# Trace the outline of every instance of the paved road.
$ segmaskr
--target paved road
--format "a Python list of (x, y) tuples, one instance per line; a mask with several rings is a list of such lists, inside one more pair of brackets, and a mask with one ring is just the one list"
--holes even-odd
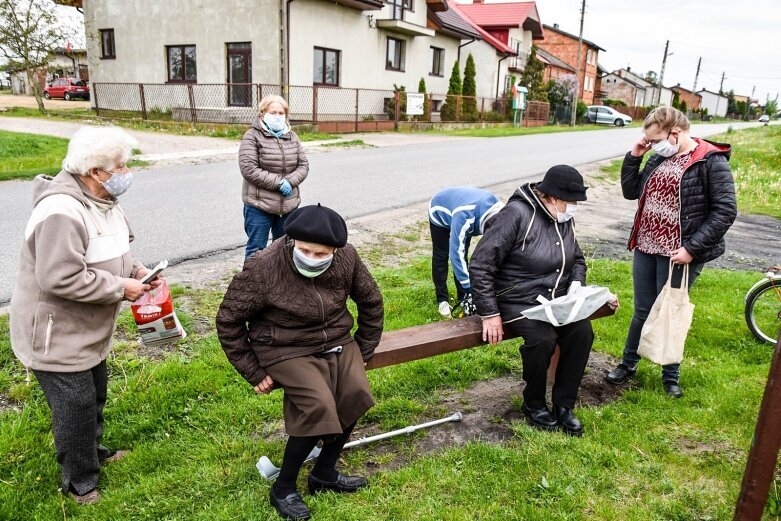
[[(489, 138), (367, 149), (310, 153), (310, 175), (303, 185), (304, 204), (321, 202), (351, 218), (427, 200), (437, 190), (454, 185), (488, 186), (511, 181), (521, 182), (540, 178), (548, 167), (562, 162), (576, 165), (623, 155), (640, 133), (639, 128), (628, 128), (499, 138)], [(199, 165), (185, 165), (146, 170), (138, 173), (133, 187), (121, 200), (137, 238), (133, 252), (146, 263), (151, 264), (165, 258), (174, 263), (216, 251), (235, 248), (245, 243), (240, 195), (241, 182), (236, 161)], [(0, 219), (4, 230), (0, 242), (0, 305), (10, 299), (17, 267), (17, 259), (25, 225), (31, 211), (32, 182), (13, 181), (0, 184)], [(726, 123), (696, 126), (692, 134), (704, 137), (726, 131)], [(735, 128), (758, 124), (731, 124)]]

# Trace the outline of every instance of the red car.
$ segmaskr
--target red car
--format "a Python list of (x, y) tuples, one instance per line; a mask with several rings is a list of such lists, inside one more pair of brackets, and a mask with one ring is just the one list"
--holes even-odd
[(49, 86), (45, 87), (44, 92), (45, 99), (58, 98), (63, 98), (69, 100), (80, 98), (86, 100), (90, 100), (90, 90), (87, 82), (76, 78), (59, 78), (52, 81)]

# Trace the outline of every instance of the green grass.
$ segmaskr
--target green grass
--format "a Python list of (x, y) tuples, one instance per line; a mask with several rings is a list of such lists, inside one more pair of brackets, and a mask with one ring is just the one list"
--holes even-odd
[[(503, 444), (477, 442), (416, 456), (408, 438), (389, 441), (385, 453), (373, 447), (344, 452), (342, 467), (358, 473), (368, 465), (378, 470), (369, 489), (353, 495), (306, 497), (318, 520), (658, 520), (722, 519), (731, 518), (772, 353), (770, 348), (753, 340), (743, 321), (742, 297), (758, 276), (754, 273), (706, 270), (691, 293), (697, 307), (682, 370), (683, 399), (668, 399), (662, 391), (659, 368), (642, 362), (637, 377), (637, 388), (610, 405), (578, 409), (587, 433), (580, 439), (535, 431), (521, 423), (514, 424), (515, 437)], [(128, 340), (134, 324), (126, 311), (120, 316), (117, 347), (109, 365), (111, 375), (105, 440), (108, 445), (133, 449), (131, 456), (103, 470), (101, 481), (104, 499), (95, 507), (79, 507), (60, 499), (48, 409), (37, 384), (24, 385), (24, 371), (10, 353), (7, 316), (0, 317), (0, 392), (21, 401), (22, 411), (0, 412), (0, 518), (51, 519), (66, 517), (70, 519), (277, 519), (268, 502), (268, 484), (255, 472), (254, 463), (264, 453), (278, 463), (283, 450), (281, 392), (258, 397), (227, 362), (212, 331), (213, 317), (222, 295), (218, 292), (174, 287), (178, 308), (190, 332), (201, 328), (159, 362), (138, 356), (135, 343)], [(369, 379), (378, 404), (361, 420), (385, 430), (445, 415), (437, 399), (447, 389), (461, 390), (476, 381), (506, 375), (521, 379), (517, 340), (369, 372)], [(385, 297), (388, 330), (437, 320), (428, 258), (417, 258), (406, 267), (374, 270)], [(619, 356), (631, 314), (631, 267), (627, 262), (591, 261), (590, 282), (610, 286), (624, 303), (616, 316), (594, 322), (597, 350)], [(394, 471), (386, 463), (398, 454), (410, 460)], [(776, 491), (767, 516), (781, 515)]]
[(342, 141), (330, 143), (325, 143), (319, 146), (331, 148), (348, 147), (365, 147), (372, 146), (366, 144), (363, 140), (357, 139), (356, 140)]
[[(577, 125), (573, 127), (562, 125), (551, 125), (536, 127), (504, 127), (472, 128), (449, 130), (430, 129), (425, 132), (455, 136), (474, 137), (504, 137), (535, 134), (543, 134), (578, 131), (589, 130), (600, 130), (617, 128), (611, 125), (600, 125), (589, 124), (585, 125)], [(641, 122), (627, 125), (629, 127), (639, 127)]]
[(68, 139), (55, 137), (0, 131), (0, 181), (12, 179), (24, 179), (31, 178), (39, 174), (55, 174), (59, 172), (61, 163), (67, 150)]
[[(734, 174), (739, 212), (746, 214), (762, 214), (781, 219), (781, 145), (781, 126), (773, 125), (732, 131), (707, 138), (712, 141), (729, 143), (733, 148), (729, 164)], [(620, 180), (620, 170), (623, 159), (618, 159), (600, 168), (603, 175), (597, 177), (616, 181)], [(645, 162), (651, 154), (646, 154)]]
[[(144, 131), (159, 132), (180, 135), (189, 135), (213, 137), (232, 139), (241, 139), (249, 126), (240, 124), (225, 124), (197, 123), (173, 121), (169, 119), (155, 120), (140, 120), (140, 114), (129, 113), (124, 117), (97, 117), (94, 110), (88, 109), (59, 109), (47, 110), (47, 114), (41, 114), (37, 109), (17, 107), (13, 107), (4, 112), (0, 112), (0, 116), (17, 117), (30, 117), (57, 120), (72, 121), (76, 120), (85, 123), (93, 123), (97, 120), (130, 129)], [(301, 141), (309, 141), (333, 139), (340, 137), (336, 135), (305, 130), (297, 134)]]

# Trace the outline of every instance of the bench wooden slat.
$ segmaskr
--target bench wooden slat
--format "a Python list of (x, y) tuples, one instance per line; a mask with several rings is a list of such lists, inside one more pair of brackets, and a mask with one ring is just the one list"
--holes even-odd
[[(458, 319), (439, 322), (392, 331), (384, 332), (373, 358), (367, 363), (367, 369), (375, 369), (430, 357), (487, 344), (482, 339), (482, 327), (481, 320), (477, 315)], [(591, 316), (591, 320), (613, 315), (615, 311), (606, 304)], [(506, 340), (514, 337), (505, 335)]]

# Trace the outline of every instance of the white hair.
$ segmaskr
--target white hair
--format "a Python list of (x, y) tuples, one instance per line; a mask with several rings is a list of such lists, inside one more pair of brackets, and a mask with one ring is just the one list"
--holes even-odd
[(127, 162), (137, 141), (125, 131), (117, 127), (109, 126), (83, 126), (73, 134), (68, 145), (67, 153), (62, 163), (63, 170), (76, 174), (87, 175), (91, 169), (96, 168), (109, 171), (115, 168), (117, 164)]

